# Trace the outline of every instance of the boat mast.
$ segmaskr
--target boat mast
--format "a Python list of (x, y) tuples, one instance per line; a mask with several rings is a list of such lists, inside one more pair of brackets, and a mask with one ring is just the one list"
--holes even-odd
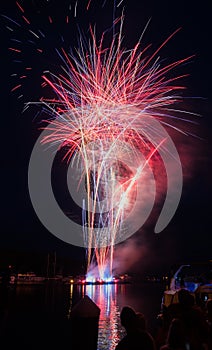
[(49, 254), (48, 252), (47, 261), (47, 278), (49, 278)]
[(56, 252), (54, 252), (54, 267), (53, 271), (54, 275), (53, 275), (55, 278), (56, 274)]

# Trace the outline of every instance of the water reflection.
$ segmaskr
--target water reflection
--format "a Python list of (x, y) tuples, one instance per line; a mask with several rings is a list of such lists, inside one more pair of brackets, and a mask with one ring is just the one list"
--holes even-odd
[(68, 312), (67, 316), (69, 320), (71, 312), (73, 301), (73, 285), (71, 282), (70, 286), (69, 295), (69, 303)]
[(118, 342), (120, 338), (120, 334), (119, 329), (120, 329), (119, 318), (119, 308), (117, 304), (117, 285), (103, 284), (105, 285), (95, 285), (97, 286), (90, 285), (86, 286), (86, 293), (99, 307), (101, 311), (100, 314), (99, 325), (98, 350), (104, 349), (113, 350)]
[[(132, 306), (135, 310), (143, 313), (146, 318), (148, 330), (153, 334), (155, 326), (156, 317), (160, 309), (161, 297), (163, 289), (163, 286), (155, 284), (105, 284), (99, 285), (80, 285), (69, 287), (71, 288), (70, 293), (71, 298), (78, 298), (78, 300), (86, 295), (88, 295), (101, 310), (100, 314), (99, 325), (98, 350), (114, 350), (118, 342), (124, 335), (124, 329), (121, 325), (120, 320), (120, 312), (123, 306), (127, 305)], [(70, 303), (74, 304), (73, 299)]]
[[(99, 327), (98, 338), (98, 350), (114, 350), (118, 342), (123, 335), (124, 331), (120, 323), (120, 308), (118, 304), (118, 300), (117, 296), (126, 287), (122, 285), (112, 284), (104, 284), (100, 285), (77, 285), (77, 293), (84, 297), (85, 295), (89, 296), (100, 309)], [(73, 296), (73, 291), (69, 294)]]
[(46, 339), (46, 344), (58, 342), (61, 349), (61, 338), (65, 343), (69, 337), (69, 319), (72, 308), (83, 296), (88, 295), (100, 309), (100, 313), (98, 339), (98, 350), (114, 350), (118, 341), (124, 336), (124, 330), (120, 323), (120, 312), (123, 306), (128, 305), (132, 306), (136, 310), (142, 312), (146, 318), (149, 331), (154, 331), (154, 323), (157, 315), (160, 309), (161, 298), (164, 287), (158, 284), (124, 284), (80, 285), (66, 285), (55, 283), (48, 283), (41, 285), (24, 285), (8, 287), (0, 286), (0, 338), (10, 339), (11, 330), (13, 334), (14, 343), (19, 339), (23, 344), (22, 333), (24, 328), (25, 342), (34, 337), (34, 332), (36, 329), (36, 340), (38, 345), (41, 340)]

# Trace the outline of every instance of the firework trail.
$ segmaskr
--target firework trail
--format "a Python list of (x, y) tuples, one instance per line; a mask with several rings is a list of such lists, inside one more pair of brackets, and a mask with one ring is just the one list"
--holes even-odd
[[(105, 49), (103, 45), (104, 41), (104, 33), (99, 44), (91, 27), (90, 31), (92, 42), (87, 51), (82, 45), (76, 56), (70, 55), (63, 51), (66, 67), (64, 75), (56, 76), (51, 73), (42, 76), (44, 80), (55, 92), (58, 99), (42, 101), (55, 118), (47, 128), (51, 131), (50, 135), (44, 138), (43, 143), (57, 143), (68, 149), (64, 157), (76, 167), (82, 157), (82, 167), (81, 172), (85, 172), (87, 195), (87, 208), (83, 207), (83, 227), (86, 244), (88, 248), (88, 272), (92, 261), (92, 247), (95, 251), (95, 257), (99, 270), (99, 279), (106, 279), (112, 276), (113, 250), (131, 202), (135, 192), (136, 183), (144, 179), (147, 164), (160, 147), (166, 152), (166, 139), (157, 144), (151, 135), (158, 130), (153, 130), (147, 123), (147, 118), (159, 118), (164, 110), (179, 100), (178, 91), (184, 88), (179, 85), (175, 85), (180, 76), (166, 80), (166, 74), (172, 69), (188, 60), (188, 58), (178, 61), (161, 68), (155, 57), (160, 48), (150, 57), (146, 56), (147, 47), (140, 52), (138, 43), (132, 50), (128, 52), (121, 48), (123, 19), (120, 17), (120, 30), (117, 38), (113, 37), (111, 46)], [(131, 173), (122, 167), (126, 156), (139, 158), (139, 153), (147, 153), (147, 162), (139, 164), (139, 160)], [(121, 179), (116, 180), (122, 171)]]
[[(49, 114), (51, 120), (45, 128), (50, 133), (41, 140), (43, 144), (57, 145), (58, 149), (65, 149), (64, 159), (79, 171), (78, 186), (83, 185), (86, 189), (86, 195), (81, 203), (82, 213), (82, 227), (85, 247), (87, 247), (87, 272), (88, 278), (92, 279), (92, 267), (94, 263), (98, 268), (98, 278), (106, 280), (111, 278), (113, 270), (114, 245), (123, 240), (127, 233), (126, 220), (127, 216), (134, 211), (134, 201), (140, 202), (138, 184), (146, 181), (148, 170), (154, 162), (155, 156), (161, 153), (169, 153), (168, 140), (158, 128), (154, 121), (159, 120), (161, 124), (167, 125), (165, 117), (174, 118), (174, 105), (182, 101), (181, 92), (185, 87), (177, 82), (185, 76), (183, 75), (168, 78), (168, 73), (191, 58), (189, 57), (174, 62), (162, 67), (157, 56), (163, 46), (177, 33), (179, 29), (170, 35), (154, 53), (150, 53), (150, 45), (141, 49), (141, 40), (130, 50), (123, 48), (123, 34), (124, 16), (114, 19), (112, 42), (108, 48), (105, 44), (106, 31), (97, 41), (94, 29), (90, 25), (90, 37), (86, 44), (83, 35), (79, 39), (80, 46), (75, 53), (68, 51), (63, 48), (56, 50), (62, 62), (62, 74), (55, 74), (50, 71), (45, 71), (42, 75), (43, 82), (42, 87), (49, 86), (54, 93), (55, 98), (42, 98), (40, 103)], [(40, 31), (36, 32), (29, 29), (29, 33), (36, 41), (45, 35)], [(16, 3), (26, 24), (31, 25), (21, 5)], [(10, 50), (20, 53), (20, 49), (11, 46)], [(77, 1), (74, 7), (74, 18), (77, 13)], [(145, 203), (141, 201), (139, 208), (141, 212)], [(22, 84), (17, 84), (12, 91), (19, 89)], [(20, 24), (8, 19), (16, 27)], [(91, 1), (87, 2), (87, 11), (91, 5)], [(50, 15), (49, 20), (51, 25), (53, 20)], [(40, 47), (38, 53), (44, 52)], [(27, 102), (26, 109), (31, 104)], [(115, 26), (119, 28), (115, 33)], [(119, 1), (118, 6), (123, 2)]]

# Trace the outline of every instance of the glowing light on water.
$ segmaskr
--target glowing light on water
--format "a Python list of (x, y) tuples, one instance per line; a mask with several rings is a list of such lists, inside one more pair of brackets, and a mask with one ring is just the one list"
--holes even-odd
[(117, 285), (106, 284), (102, 285), (88, 285), (85, 287), (86, 291), (86, 295), (87, 295), (98, 305), (101, 310), (99, 321), (98, 348), (106, 348), (115, 349), (116, 346), (121, 337), (120, 331), (119, 318), (120, 311), (117, 302)]

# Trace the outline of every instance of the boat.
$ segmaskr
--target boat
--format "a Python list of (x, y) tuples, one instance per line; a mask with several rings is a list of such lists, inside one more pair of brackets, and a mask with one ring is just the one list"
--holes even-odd
[(184, 289), (188, 290), (194, 297), (195, 303), (203, 307), (208, 299), (212, 299), (212, 260), (201, 263), (182, 264), (178, 267), (176, 271), (171, 278), (169, 287), (163, 292), (161, 308), (169, 306), (170, 304), (178, 302), (178, 296), (179, 290)]
[(46, 278), (42, 276), (38, 276), (33, 272), (27, 272), (25, 273), (19, 273), (15, 275), (11, 275), (10, 280), (10, 284), (15, 284), (19, 285), (28, 284), (41, 284), (45, 282)]

